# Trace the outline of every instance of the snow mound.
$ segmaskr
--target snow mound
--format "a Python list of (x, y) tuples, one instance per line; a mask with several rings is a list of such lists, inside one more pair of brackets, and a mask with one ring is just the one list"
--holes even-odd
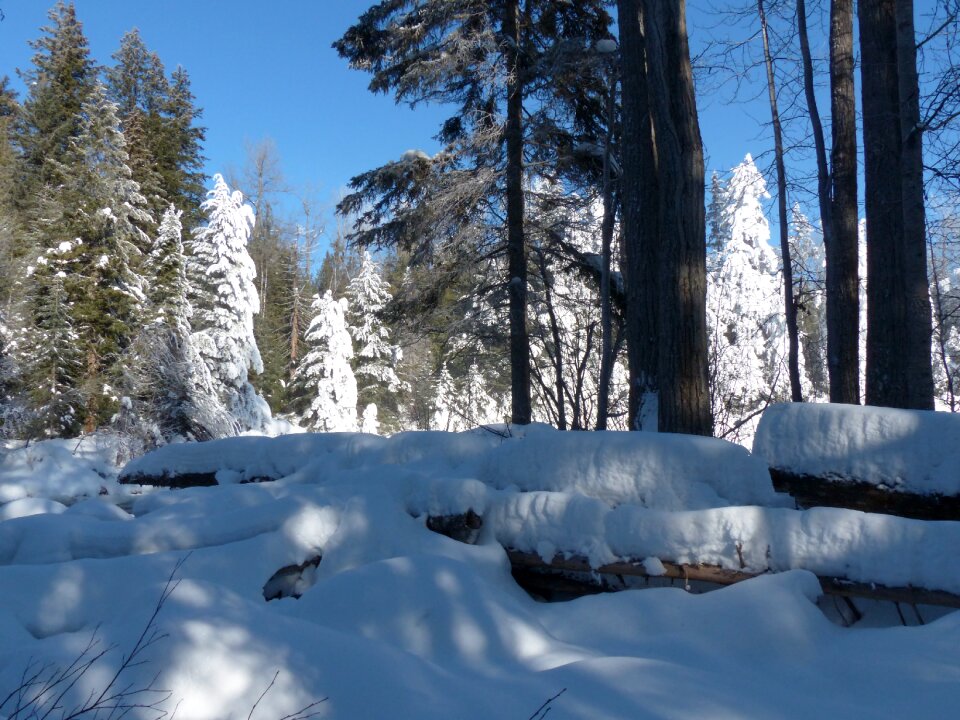
[(667, 510), (700, 509), (732, 505), (777, 503), (766, 465), (735, 444), (716, 439), (654, 433), (561, 433), (545, 426), (533, 426), (510, 436), (495, 429), (463, 432), (405, 432), (386, 438), (356, 433), (305, 434), (275, 438), (247, 437), (163, 447), (128, 464), (120, 474), (121, 482), (146, 482), (150, 479), (192, 474), (215, 476), (219, 484), (265, 478), (278, 479), (296, 474), (302, 481), (319, 481), (401, 466), (405, 475), (415, 475), (420, 479), (473, 478), (494, 489), (544, 490), (577, 493), (609, 504), (630, 503)]
[(505, 443), (488, 457), (480, 479), (496, 487), (515, 487), (527, 491), (537, 490), (577, 492), (611, 504), (630, 503), (667, 510), (700, 509), (730, 505), (770, 504), (777, 502), (766, 465), (752, 457), (743, 447), (722, 440), (684, 435), (632, 432), (574, 433), (540, 430), (515, 441)]
[(123, 438), (113, 433), (100, 433), (73, 440), (49, 440), (16, 447), (0, 453), (0, 505), (23, 498), (46, 498), (60, 501), (73, 502), (78, 498), (95, 496), (116, 490), (116, 459), (122, 452)]
[(894, 490), (925, 494), (960, 495), (960, 415), (942, 412), (918, 411), (836, 404), (790, 403), (769, 406), (763, 413), (753, 445), (753, 454), (766, 461), (771, 467), (799, 475), (808, 475), (864, 482)]

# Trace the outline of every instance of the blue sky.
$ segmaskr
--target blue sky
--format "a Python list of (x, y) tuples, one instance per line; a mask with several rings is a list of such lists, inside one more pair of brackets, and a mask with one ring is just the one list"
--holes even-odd
[[(268, 137), (275, 140), (289, 185), (329, 206), (351, 176), (396, 157), (411, 147), (434, 151), (433, 137), (444, 114), (438, 108), (423, 106), (414, 111), (394, 104), (392, 98), (367, 92), (368, 75), (349, 69), (330, 46), (370, 4), (372, 0), (232, 0), (75, 0), (96, 61), (108, 65), (123, 33), (137, 26), (147, 45), (158, 53), (169, 70), (180, 64), (189, 71), (207, 130), (206, 152), (209, 173), (243, 165), (246, 144)], [(770, 117), (763, 97), (750, 103), (727, 104), (728, 93), (699, 99), (708, 170), (729, 168), (750, 152), (758, 157), (772, 145), (762, 124)], [(26, 41), (38, 37), (52, 0), (0, 0), (6, 19), (0, 23), (0, 76), (28, 66), (32, 52)], [(691, 0), (694, 45), (707, 33), (702, 28), (717, 24), (695, 10), (709, 0)]]

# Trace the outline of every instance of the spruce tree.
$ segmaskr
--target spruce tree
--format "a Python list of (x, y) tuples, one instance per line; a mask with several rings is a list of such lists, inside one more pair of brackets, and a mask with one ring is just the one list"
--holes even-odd
[(194, 230), (188, 273), (194, 310), (194, 342), (219, 387), (220, 399), (236, 419), (238, 429), (261, 428), (270, 417), (270, 409), (248, 381), (248, 372), (260, 373), (263, 367), (253, 330), (253, 316), (261, 310), (255, 282), (256, 270), (247, 250), (247, 243), (255, 220), (252, 209), (245, 204), (241, 191), (232, 191), (219, 173), (214, 178), (214, 185), (202, 207), (207, 215), (207, 224)]
[[(530, 157), (560, 173), (557, 157), (565, 147), (568, 158), (576, 132), (599, 138), (594, 117), (579, 100), (593, 96), (582, 91), (592, 83), (584, 54), (599, 39), (607, 39), (610, 19), (602, 2), (555, 3), (537, 0), (521, 4), (516, 0), (384, 0), (372, 6), (334, 46), (353, 67), (371, 72), (371, 91), (394, 93), (398, 103), (444, 102), (458, 109), (444, 124), (438, 137), (445, 149), (432, 158), (421, 152), (406, 153), (400, 160), (352, 179), (354, 192), (338, 206), (341, 213), (363, 212), (355, 239), (363, 245), (411, 247), (419, 257), (433, 258), (435, 240), (467, 257), (488, 253), (493, 240), (502, 259), (500, 288), (509, 303), (509, 351), (511, 370), (512, 421), (523, 424), (531, 421), (530, 351), (527, 330), (527, 238), (524, 204)], [(471, 264), (460, 262), (460, 272), (471, 272)]]
[(149, 239), (144, 228), (154, 224), (146, 203), (131, 175), (124, 136), (120, 129), (115, 104), (107, 99), (105, 88), (97, 83), (83, 105), (80, 132), (71, 142), (66, 165), (72, 169), (61, 194), (65, 210), (61, 232), (74, 235), (83, 241), (75, 249), (73, 270), (66, 284), (85, 359), (84, 392), (87, 399), (87, 412), (84, 422), (85, 430), (91, 431), (115, 412), (117, 398), (109, 386), (117, 380), (118, 362), (145, 319), (145, 282), (138, 269), (142, 255), (149, 248)]
[(118, 106), (118, 112), (128, 144), (131, 170), (150, 206), (155, 217), (159, 217), (170, 200), (171, 188), (165, 186), (160, 165), (163, 146), (172, 130), (163, 117), (164, 106), (169, 100), (170, 88), (160, 58), (146, 47), (136, 28), (123, 35), (119, 49), (113, 56), (116, 65), (105, 72), (110, 97)]
[(349, 283), (346, 293), (349, 303), (347, 317), (348, 327), (355, 344), (354, 363), (354, 372), (358, 382), (359, 408), (365, 408), (372, 404), (381, 411), (380, 423), (385, 423), (390, 430), (399, 430), (399, 418), (398, 395), (406, 386), (396, 374), (395, 367), (402, 358), (402, 350), (390, 342), (390, 329), (384, 324), (383, 311), (392, 298), (388, 284), (381, 276), (379, 266), (365, 250), (359, 272)]
[(294, 375), (294, 394), (297, 399), (295, 410), (304, 426), (315, 431), (355, 431), (357, 427), (357, 386), (351, 365), (353, 345), (345, 320), (346, 299), (337, 300), (327, 291), (323, 296), (315, 295), (311, 308), (313, 316), (305, 337), (308, 350), (302, 359)]
[(203, 111), (196, 106), (189, 75), (185, 69), (178, 66), (169, 79), (169, 89), (167, 97), (163, 100), (161, 110), (162, 122), (166, 130), (162, 135), (156, 151), (157, 170), (161, 176), (161, 183), (166, 200), (173, 203), (184, 211), (184, 224), (190, 228), (197, 227), (203, 220), (202, 204), (205, 196), (205, 182), (203, 146), (206, 129), (198, 124)]
[(80, 346), (80, 336), (76, 329), (72, 306), (65, 286), (68, 277), (74, 272), (72, 259), (79, 241), (66, 241), (46, 251), (28, 269), (30, 295), (23, 304), (28, 313), (16, 344), (16, 357), (30, 393), (31, 415), (31, 435), (37, 437), (71, 436), (79, 432), (86, 410), (86, 404), (79, 389), (84, 367)]
[(69, 163), (65, 160), (72, 151), (72, 143), (81, 133), (82, 107), (95, 83), (97, 72), (73, 4), (60, 0), (48, 14), (52, 24), (41, 29), (46, 35), (30, 44), (36, 51), (32, 59), (32, 69), (20, 74), (28, 90), (18, 122), (17, 140), (23, 161), (24, 175), (20, 188), (20, 202), (25, 203), (38, 192), (38, 186), (57, 187), (65, 180), (65, 173), (69, 175)]
[(762, 200), (769, 197), (764, 179), (749, 156), (733, 170), (724, 194), (728, 201), (723, 216), (731, 232), (716, 260), (716, 268), (708, 277), (707, 310), (710, 332), (710, 351), (711, 403), (718, 436), (738, 441), (751, 438), (761, 409), (772, 401), (786, 398), (787, 378), (785, 367), (786, 334), (782, 318), (778, 311), (781, 286), (778, 273), (778, 259), (770, 243), (770, 229), (761, 204)]

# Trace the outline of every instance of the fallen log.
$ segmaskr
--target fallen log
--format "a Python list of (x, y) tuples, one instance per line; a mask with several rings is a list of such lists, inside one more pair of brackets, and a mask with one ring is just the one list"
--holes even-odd
[(466, 544), (476, 544), (483, 525), (483, 518), (472, 509), (468, 509), (465, 513), (439, 516), (428, 516), (426, 520), (426, 526), (429, 530)]
[(805, 509), (813, 507), (836, 507), (924, 520), (960, 520), (960, 496), (950, 495), (910, 493), (859, 480), (808, 475), (776, 467), (769, 469), (774, 488), (779, 492), (791, 494), (799, 508)]
[[(507, 549), (507, 553), (513, 568), (528, 572), (554, 573), (571, 572), (602, 576), (637, 577), (657, 577), (705, 582), (726, 586), (757, 577), (758, 573), (726, 569), (712, 565), (684, 564), (662, 561), (663, 572), (654, 574), (647, 571), (642, 561), (623, 560), (593, 568), (586, 557), (576, 556), (567, 557), (558, 554), (547, 563), (536, 553)], [(901, 603), (934, 605), (960, 609), (960, 596), (949, 592), (910, 587), (889, 587), (871, 583), (853, 582), (839, 577), (817, 576), (824, 594), (845, 597), (889, 601)], [(611, 584), (609, 589), (618, 589)]]
[[(118, 484), (142, 485), (154, 487), (162, 487), (176, 489), (215, 486), (220, 484), (217, 479), (217, 472), (188, 472), (181, 473), (146, 474), (142, 473), (128, 474), (121, 474), (118, 479)], [(250, 478), (239, 480), (237, 484), (244, 484), (274, 481), (278, 478), (267, 476), (255, 476)]]

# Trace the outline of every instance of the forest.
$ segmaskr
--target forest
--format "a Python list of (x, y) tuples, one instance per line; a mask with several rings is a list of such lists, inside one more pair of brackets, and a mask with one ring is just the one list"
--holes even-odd
[[(944, 718), (956, 707), (960, 684), (960, 0), (345, 0), (335, 3), (117, 3), (59, 0), (30, 42), (30, 62), (0, 71), (0, 720), (418, 718), (562, 720), (720, 718)], [(372, 148), (327, 204), (291, 170), (278, 139), (260, 138), (224, 157), (218, 124), (247, 128), (250, 109), (283, 127), (281, 114), (342, 114), (351, 132), (316, 132), (296, 140), (320, 145), (326, 162)], [(441, 117), (421, 146), (399, 147), (402, 115), (364, 111), (328, 62), (401, 110)], [(257, 86), (241, 56), (267, 67), (285, 101)], [(198, 45), (201, 70), (170, 62), (167, 55)], [(293, 70), (277, 58), (292, 47), (317, 53)], [(26, 6), (0, 2), (0, 41), (5, 23)], [(318, 21), (337, 29), (314, 48)]]
[[(503, 9), (459, 1), (374, 5), (334, 46), (347, 64), (370, 75), (370, 89), (407, 104), (441, 103), (452, 112), (438, 130), (441, 152), (410, 151), (350, 180), (330, 228), (308, 202), (292, 217), (277, 202), (283, 187), (282, 160), (270, 140), (250, 144), (245, 166), (209, 180), (204, 171), (204, 125), (185, 67), (169, 71), (132, 28), (105, 67), (92, 57), (73, 4), (59, 2), (35, 41), (31, 67), (16, 69), (28, 90), (19, 98), (6, 78), (0, 88), (0, 433), (9, 438), (71, 437), (110, 426), (154, 446), (177, 437), (202, 440), (267, 428), (274, 418), (315, 430), (463, 429), (488, 423), (541, 421), (563, 429), (655, 429), (706, 434), (749, 444), (762, 409), (778, 401), (826, 401), (956, 411), (960, 370), (960, 282), (956, 234), (958, 89), (955, 2), (926, 7), (918, 36), (912, 3), (863, 3), (854, 46), (854, 3), (760, 2), (716, 11), (718, 20), (749, 30), (751, 43), (711, 37), (691, 59), (684, 12), (639, 2), (517, 3)], [(760, 71), (774, 145), (707, 179), (697, 120), (697, 94), (735, 82)], [(857, 66), (863, 98), (853, 92)]]

